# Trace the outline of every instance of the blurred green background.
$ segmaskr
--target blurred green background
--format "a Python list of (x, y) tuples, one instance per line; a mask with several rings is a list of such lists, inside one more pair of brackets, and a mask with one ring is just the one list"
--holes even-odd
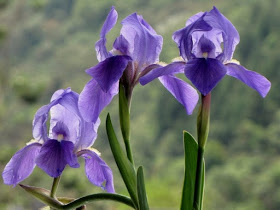
[[(236, 27), (240, 34), (241, 39), (234, 56), (241, 64), (266, 76), (272, 82), (272, 89), (264, 100), (254, 91), (239, 81), (226, 76), (212, 92), (212, 98), (210, 134), (206, 149), (206, 182), (204, 210), (280, 210), (280, 93), (280, 58), (280, 27), (279, 16), (280, 0), (241, 0), (229, 1), (215, 0), (211, 1), (201, 0), (94, 0), (0, 0), (0, 156), (0, 170), (3, 171), (5, 165), (16, 151), (23, 147), (32, 137), (32, 119), (37, 109), (48, 102), (53, 92), (61, 88), (71, 87), (79, 93), (90, 77), (83, 71), (97, 63), (94, 47), (104, 20), (112, 5), (116, 6), (119, 16), (117, 25), (108, 36), (108, 49), (111, 49), (112, 43), (119, 33), (121, 19), (134, 12), (141, 14), (164, 39), (163, 49), (160, 60), (166, 62), (179, 55), (178, 49), (171, 38), (173, 32), (183, 27), (187, 19), (196, 12), (210, 10), (214, 4)], [(182, 133), (184, 129), (196, 135), (196, 121), (197, 107), (192, 116), (187, 116), (184, 109), (161, 85), (157, 80), (146, 86), (139, 85), (135, 88), (132, 105), (132, 147), (137, 165), (144, 165), (147, 189), (151, 210), (168, 210), (179, 209), (184, 167)], [(105, 116), (110, 111), (114, 125), (118, 130), (118, 108), (116, 97), (111, 104), (102, 112), (98, 138), (94, 145), (102, 154), (102, 158), (110, 165), (114, 172), (115, 185), (117, 192), (127, 194), (112, 156), (105, 132)], [(63, 175), (58, 194), (62, 196), (77, 197), (102, 190), (90, 184), (84, 173), (84, 168), (74, 169), (67, 167)], [(39, 209), (42, 205), (18, 187), (7, 186), (0, 182), (0, 209)], [(53, 180), (36, 167), (32, 175), (22, 183), (50, 189)], [(111, 202), (88, 204), (88, 209), (128, 209), (127, 207)]]

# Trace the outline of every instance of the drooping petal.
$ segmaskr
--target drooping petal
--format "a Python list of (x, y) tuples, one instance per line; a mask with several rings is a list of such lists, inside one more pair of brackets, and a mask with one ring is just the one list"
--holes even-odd
[(222, 32), (224, 47), (224, 53), (220, 55), (224, 58), (221, 58), (222, 61), (227, 61), (231, 60), (236, 46), (239, 42), (240, 38), (238, 32), (231, 22), (223, 15), (220, 12), (215, 6), (211, 11), (206, 14), (203, 18), (212, 28), (221, 30)]
[(79, 164), (76, 156), (73, 152), (74, 148), (74, 144), (72, 142), (63, 140), (60, 142), (56, 140), (47, 140), (43, 145), (38, 156), (37, 155), (36, 161), (35, 161), (38, 167), (45, 171), (48, 175), (52, 177), (56, 177), (60, 176), (66, 165), (69, 164), (69, 166), (75, 168), (79, 167)]
[(243, 66), (232, 63), (228, 63), (230, 64), (226, 64), (227, 74), (228, 75), (238, 79), (250, 87), (254, 89), (263, 97), (265, 97), (269, 91), (271, 87), (271, 85), (270, 81), (265, 78), (265, 77), (261, 75), (256, 72), (248, 70), (244, 67)]
[(139, 80), (141, 85), (145, 85), (148, 83), (161, 76), (168, 75), (173, 75), (179, 73), (183, 73), (186, 63), (184, 62), (174, 62), (166, 66), (157, 68), (154, 69), (147, 74), (140, 78), (140, 80)]
[(85, 172), (90, 182), (97, 186), (98, 186), (110, 193), (114, 193), (115, 192), (114, 188), (113, 179), (113, 175), (111, 170), (109, 166), (94, 152), (90, 150), (83, 150), (83, 154), (82, 156), (85, 160)]
[(160, 81), (171, 94), (185, 107), (187, 114), (191, 115), (199, 99), (199, 95), (198, 95), (196, 90), (193, 87), (182, 80), (177, 78), (173, 76), (163, 76), (159, 77), (159, 79)]
[(10, 185), (16, 185), (20, 182), (27, 178), (32, 172), (35, 167), (35, 160), (37, 156), (39, 153), (41, 146), (41, 144), (37, 143), (32, 143), (15, 153), (15, 154), (8, 163), (4, 169), (2, 176), (5, 184)]
[(172, 37), (173, 39), (176, 43), (180, 51), (180, 54), (186, 61), (194, 57), (194, 55), (192, 55), (192, 46), (193, 48), (192, 36), (191, 36), (193, 32), (198, 31), (208, 31), (212, 29), (203, 19), (205, 12), (203, 15), (194, 22), (190, 24), (184, 28), (179, 30), (175, 32), (174, 33)]
[(83, 90), (80, 95), (78, 103), (81, 114), (86, 121), (95, 123), (98, 118), (101, 111), (110, 103), (113, 98), (118, 92), (118, 83), (115, 83), (107, 93), (102, 90), (98, 84), (94, 79), (91, 79), (85, 86)]
[(101, 88), (104, 92), (108, 92), (111, 88), (121, 77), (128, 63), (131, 59), (129, 56), (112, 56), (97, 64), (97, 65), (86, 70), (86, 72), (96, 80)]
[(106, 46), (106, 35), (115, 25), (117, 21), (118, 16), (117, 12), (114, 7), (112, 7), (105, 21), (101, 30), (100, 36), (100, 40), (96, 42), (95, 47), (98, 61), (100, 62), (111, 56), (111, 54), (107, 51)]
[[(161, 52), (163, 40), (162, 36), (156, 34), (154, 30), (143, 18), (135, 13), (134, 13), (126, 17), (122, 22), (123, 26), (121, 30), (121, 34), (123, 42), (120, 40), (114, 43), (114, 48), (131, 57), (135, 61), (137, 62), (139, 67), (145, 67), (158, 61), (160, 52)], [(127, 49), (125, 53), (121, 51), (123, 49)]]
[(225, 67), (219, 60), (210, 58), (206, 59), (202, 58), (197, 58), (199, 59), (193, 59), (187, 62), (185, 69), (185, 75), (203, 95), (207, 95), (217, 84), (225, 75), (226, 73), (226, 69)]

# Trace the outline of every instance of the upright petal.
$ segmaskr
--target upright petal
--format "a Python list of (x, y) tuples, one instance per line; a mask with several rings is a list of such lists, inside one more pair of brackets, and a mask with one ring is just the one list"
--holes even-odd
[(41, 107), (36, 113), (33, 120), (33, 127), (32, 131), (34, 139), (38, 140), (39, 141), (47, 141), (48, 137), (47, 125), (46, 124), (48, 119), (48, 115), (50, 107), (47, 105), (45, 105)]
[[(53, 139), (57, 139), (57, 135), (62, 134), (64, 133), (69, 135), (63, 138), (63, 140), (68, 140), (74, 143), (75, 144), (79, 138), (81, 134), (80, 131), (81, 124), (81, 120), (82, 120), (78, 113), (74, 113), (70, 111), (60, 104), (57, 104), (50, 109), (51, 118), (50, 121), (50, 127), (49, 138)], [(76, 101), (76, 108), (78, 105), (78, 101)], [(64, 128), (60, 126), (58, 125), (64, 125)], [(56, 131), (54, 128), (57, 127)]]
[(219, 60), (210, 58), (206, 59), (202, 58), (197, 58), (199, 59), (193, 59), (187, 62), (185, 69), (185, 74), (186, 76), (203, 95), (207, 95), (217, 84), (225, 75), (226, 73), (226, 69), (225, 67)]
[(112, 56), (97, 64), (97, 65), (86, 70), (87, 73), (94, 78), (104, 92), (108, 92), (111, 88), (121, 77), (128, 63), (131, 59), (129, 56)]
[(198, 12), (198, 13), (189, 18), (186, 22), (186, 26), (188, 26), (192, 24), (192, 23), (196, 21), (202, 16), (203, 16), (204, 12)]
[(223, 15), (220, 12), (215, 6), (211, 11), (206, 14), (203, 18), (212, 28), (221, 30), (222, 31), (224, 47), (224, 53), (220, 55), (224, 58), (220, 59), (223, 61), (227, 61), (231, 60), (236, 46), (239, 42), (240, 38), (238, 32), (231, 22)]
[(41, 144), (37, 143), (32, 143), (20, 150), (13, 156), (4, 169), (2, 176), (5, 184), (10, 185), (16, 185), (20, 182), (22, 181), (30, 175), (35, 167), (35, 160), (37, 156), (39, 153), (41, 146)]
[(126, 43), (123, 43), (119, 41), (114, 44), (114, 48), (121, 50), (126, 46), (127, 51), (126, 55), (130, 56), (133, 60), (137, 62), (139, 67), (141, 68), (140, 71), (144, 69), (145, 67), (158, 61), (160, 52), (161, 52), (163, 40), (162, 36), (156, 34), (154, 30), (143, 18), (135, 13), (134, 13), (126, 17), (122, 22), (123, 26), (121, 30), (121, 35), (124, 39)]
[(115, 25), (117, 21), (118, 15), (114, 7), (112, 7), (105, 21), (101, 30), (100, 36), (100, 40), (96, 42), (95, 47), (98, 61), (102, 61), (111, 56), (111, 54), (107, 51), (106, 46), (106, 35)]
[(109, 166), (94, 152), (90, 150), (85, 150), (81, 151), (83, 152), (82, 156), (85, 160), (85, 172), (90, 182), (97, 186), (98, 186), (110, 193), (114, 193), (115, 192), (114, 188), (113, 179), (113, 175), (111, 170)]
[(79, 163), (78, 163), (76, 155), (73, 152), (74, 148), (74, 144), (72, 142), (63, 140), (60, 142), (56, 140), (47, 140), (43, 145), (38, 156), (37, 155), (36, 161), (35, 161), (38, 167), (45, 171), (48, 175), (52, 177), (56, 177), (60, 176), (66, 165), (69, 164), (69, 166), (75, 168), (79, 167)]
[(228, 63), (230, 64), (226, 64), (227, 74), (228, 75), (238, 79), (250, 87), (254, 89), (263, 97), (265, 97), (269, 91), (271, 87), (271, 84), (269, 80), (268, 80), (263, 76), (253, 71), (248, 70), (242, 66), (232, 63)]
[(59, 103), (61, 103), (70, 110), (75, 111), (73, 107), (73, 100), (69, 96), (75, 93), (69, 88), (68, 88), (64, 90), (59, 90), (57, 91), (53, 94), (51, 102), (47, 105), (42, 106), (36, 113), (34, 117), (33, 124), (33, 130), (32, 130), (34, 138), (39, 141), (47, 141), (48, 139), (47, 125), (46, 125), (48, 118), (49, 112), (51, 108)]
[(166, 66), (157, 68), (154, 69), (147, 74), (141, 77), (140, 80), (139, 79), (141, 85), (145, 85), (150, 82), (159, 77), (166, 75), (173, 75), (178, 73), (182, 73), (184, 72), (185, 64), (187, 63), (183, 62), (174, 62)]
[(182, 80), (177, 78), (173, 76), (163, 76), (159, 77), (159, 79), (160, 81), (171, 94), (185, 107), (187, 114), (191, 115), (199, 99), (199, 95), (198, 95), (196, 90), (193, 87)]
[(93, 145), (97, 137), (97, 131), (100, 124), (100, 119), (99, 117), (95, 123), (90, 122), (82, 121), (81, 131), (81, 135), (79, 140), (75, 145), (75, 151), (78, 151), (89, 147)]
[(101, 111), (110, 103), (112, 99), (118, 92), (118, 83), (115, 83), (107, 93), (103, 91), (97, 82), (93, 79), (92, 78), (85, 86), (83, 90), (80, 95), (78, 104), (82, 116), (86, 121), (95, 123), (98, 118)]
[(205, 12), (202, 16), (195, 21), (184, 28), (179, 30), (175, 32), (174, 33), (172, 37), (173, 39), (176, 43), (180, 51), (180, 54), (186, 61), (194, 57), (194, 55), (192, 55), (193, 42), (192, 41), (192, 33), (196, 31), (208, 31), (212, 29), (203, 19)]

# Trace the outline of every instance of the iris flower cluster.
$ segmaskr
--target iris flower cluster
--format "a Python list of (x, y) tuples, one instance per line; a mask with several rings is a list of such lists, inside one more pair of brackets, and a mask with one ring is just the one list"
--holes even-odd
[[(185, 107), (187, 114), (192, 113), (199, 99), (196, 89), (204, 96), (211, 92), (221, 79), (226, 75), (236, 78), (257, 91), (264, 98), (267, 94), (271, 85), (267, 79), (258, 73), (248, 70), (232, 59), (235, 48), (239, 41), (239, 34), (230, 21), (219, 12), (215, 7), (209, 12), (201, 12), (193, 16), (186, 22), (186, 26), (173, 34), (173, 38), (179, 49), (182, 61), (173, 62), (165, 66), (159, 64), (159, 56), (162, 49), (163, 39), (142, 17), (136, 13), (131, 14), (122, 21), (122, 27), (119, 35), (114, 42), (112, 50), (108, 51), (106, 47), (106, 35), (116, 24), (118, 15), (114, 7), (112, 7), (101, 30), (100, 39), (96, 43), (95, 48), (99, 63), (85, 71), (93, 78), (85, 86), (80, 95), (74, 92), (70, 88), (56, 91), (52, 97), (50, 103), (40, 108), (35, 115), (33, 122), (33, 140), (15, 154), (7, 164), (2, 175), (5, 184), (16, 185), (30, 175), (36, 165), (52, 177), (59, 177), (67, 165), (73, 168), (79, 168), (78, 156), (85, 159), (85, 172), (90, 182), (112, 193), (114, 192), (112, 169), (100, 158), (100, 153), (91, 147), (97, 137), (97, 132), (100, 122), (99, 117), (100, 113), (111, 101), (118, 92), (120, 83), (125, 87), (127, 100), (130, 100), (133, 89), (138, 82), (144, 85), (158, 78), (168, 91)], [(174, 75), (182, 72), (191, 81), (195, 88)], [(50, 120), (48, 125), (49, 114)]]
[[(75, 168), (80, 167), (78, 159), (81, 155), (85, 160), (85, 172), (90, 182), (112, 193), (114, 192), (113, 177), (112, 172), (108, 165), (100, 158), (100, 153), (96, 150), (91, 148), (97, 136), (97, 130), (100, 123), (99, 119), (94, 123), (85, 121), (82, 117), (78, 108), (78, 97), (80, 96), (69, 88), (65, 90), (59, 90), (54, 93), (49, 104), (42, 107), (36, 112), (33, 122), (33, 135), (34, 139), (28, 143), (25, 147), (17, 152), (11, 159), (6, 166), (2, 175), (5, 184), (12, 185), (16, 185), (28, 177), (32, 172), (36, 165), (44, 171), (50, 176), (55, 178), (61, 175), (66, 165)], [(47, 126), (49, 115), (50, 113), (49, 130)]]
[[(184, 73), (185, 75), (199, 91), (204, 96), (211, 92), (212, 90), (225, 75), (231, 76), (241, 81), (250, 87), (258, 91), (261, 96), (265, 97), (270, 89), (271, 84), (265, 77), (253, 71), (248, 70), (244, 67), (240, 65), (238, 61), (232, 59), (235, 48), (239, 41), (239, 35), (237, 31), (230, 21), (223, 15), (222, 15), (218, 9), (214, 7), (211, 11), (198, 13), (187, 20), (185, 27), (175, 32), (172, 37), (179, 49), (183, 61), (179, 61), (154, 69), (146, 75), (140, 79), (140, 83), (144, 85), (157, 78), (164, 81), (164, 78), (176, 78), (174, 75), (178, 73)], [(189, 91), (186, 88), (184, 94), (182, 94), (178, 85), (167, 81), (165, 87), (175, 96), (177, 100), (185, 106), (187, 113), (191, 113), (194, 107), (196, 97), (192, 98), (193, 103), (190, 110), (184, 103), (186, 96), (194, 94), (193, 90)]]

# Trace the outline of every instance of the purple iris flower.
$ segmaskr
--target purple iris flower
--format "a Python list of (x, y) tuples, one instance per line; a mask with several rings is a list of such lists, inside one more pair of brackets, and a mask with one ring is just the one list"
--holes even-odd
[(185, 60), (181, 62), (174, 62), (166, 66), (155, 69), (140, 79), (140, 83), (144, 85), (160, 76), (172, 75), (176, 73), (185, 73), (186, 76), (203, 95), (207, 95), (226, 74), (236, 78), (243, 82), (250, 87), (254, 89), (263, 97), (265, 97), (270, 89), (271, 83), (263, 76), (253, 71), (248, 70), (232, 59), (235, 48), (239, 41), (239, 34), (231, 22), (214, 7), (211, 11), (198, 13), (190, 18), (186, 23), (187, 26), (177, 31), (173, 34), (173, 39), (176, 43), (180, 51), (180, 55)]
[[(95, 150), (91, 148), (97, 136), (97, 130), (100, 123), (99, 118), (95, 123), (87, 122), (82, 118), (78, 108), (78, 97), (80, 96), (69, 88), (64, 90), (59, 90), (54, 93), (49, 104), (42, 107), (36, 112), (33, 122), (33, 134), (34, 140), (28, 143), (24, 148), (20, 150), (13, 156), (4, 169), (2, 176), (5, 184), (10, 185), (16, 185), (30, 175), (36, 165), (46, 172), (49, 176), (54, 177), (60, 176), (67, 164), (74, 169), (80, 167), (77, 157), (82, 156), (85, 160), (85, 172), (90, 182), (102, 188), (111, 193), (114, 193), (113, 178), (112, 171), (104, 161), (99, 157), (99, 153)], [(49, 134), (48, 133), (47, 122), (50, 113)], [(103, 185), (105, 182), (105, 188)]]
[(80, 95), (79, 102), (79, 107), (83, 116), (87, 121), (94, 122), (96, 121), (101, 111), (110, 103), (112, 99), (119, 91), (119, 81), (125, 87), (127, 98), (131, 97), (133, 87), (138, 83), (140, 77), (141, 77), (158, 65), (154, 64), (159, 61), (159, 55), (161, 51), (163, 39), (155, 31), (140, 15), (134, 13), (125, 18), (121, 23), (123, 25), (121, 29), (120, 36), (116, 38), (111, 51), (107, 51), (106, 46), (106, 34), (116, 25), (118, 14), (114, 7), (112, 7), (105, 21), (100, 34), (100, 40), (95, 45), (97, 56), (99, 63), (95, 66), (88, 69), (86, 71), (92, 78), (85, 86)]

